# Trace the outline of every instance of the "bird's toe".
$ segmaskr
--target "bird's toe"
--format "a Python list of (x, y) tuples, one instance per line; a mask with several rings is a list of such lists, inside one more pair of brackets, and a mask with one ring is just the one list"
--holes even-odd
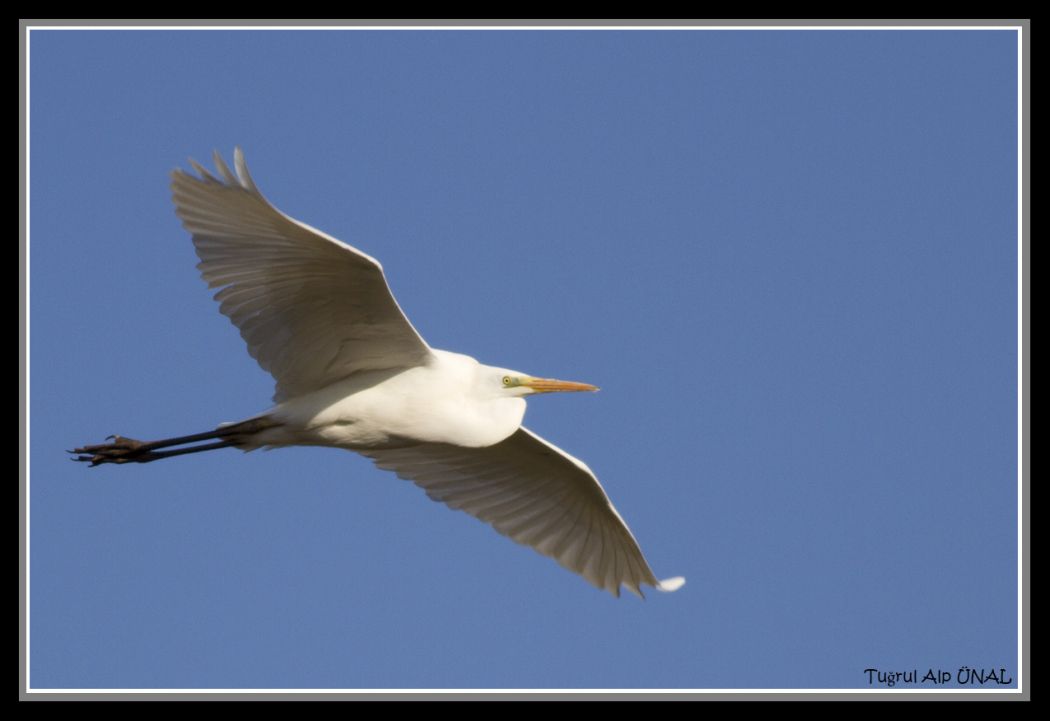
[(71, 460), (82, 462), (89, 462), (92, 467), (104, 463), (125, 463), (135, 461), (147, 451), (144, 447), (145, 443), (141, 441), (116, 435), (112, 435), (107, 438), (111, 443), (87, 445), (75, 448), (69, 452), (75, 456)]

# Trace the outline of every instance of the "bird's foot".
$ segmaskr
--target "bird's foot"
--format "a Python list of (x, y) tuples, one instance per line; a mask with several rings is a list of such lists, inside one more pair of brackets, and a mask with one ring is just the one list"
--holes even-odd
[(83, 446), (68, 452), (75, 455), (71, 460), (82, 462), (89, 462), (91, 466), (108, 463), (148, 462), (155, 459), (150, 451), (150, 445), (142, 441), (115, 435), (107, 438), (110, 443)]

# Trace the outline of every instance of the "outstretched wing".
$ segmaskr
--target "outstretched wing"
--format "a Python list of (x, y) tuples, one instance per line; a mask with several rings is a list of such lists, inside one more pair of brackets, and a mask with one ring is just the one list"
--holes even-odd
[(550, 557), (598, 587), (619, 596), (621, 583), (639, 596), (642, 583), (664, 590), (676, 590), (685, 580), (680, 578), (657, 581), (633, 536), (587, 465), (522, 427), (504, 441), (488, 447), (471, 448), (439, 443), (419, 443), (395, 448), (361, 451), (383, 469), (390, 470), (422, 487), (431, 498), (468, 513), (492, 525), (499, 532)]
[(177, 214), (192, 235), (202, 276), (211, 288), (222, 288), (215, 296), (221, 311), (238, 327), (252, 357), (276, 379), (275, 402), (319, 389), (359, 371), (409, 367), (425, 363), (431, 350), (404, 315), (390, 291), (379, 262), (332, 237), (281, 213), (260, 194), (249, 174), (240, 148), (234, 151), (235, 175), (216, 152), (217, 178), (191, 159), (199, 178), (178, 169), (172, 173), (172, 191)]

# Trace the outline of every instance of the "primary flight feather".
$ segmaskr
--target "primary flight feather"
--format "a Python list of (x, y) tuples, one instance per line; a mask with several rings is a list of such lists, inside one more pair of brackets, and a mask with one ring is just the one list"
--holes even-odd
[(215, 153), (216, 175), (191, 160), (198, 177), (177, 169), (171, 176), (176, 213), (192, 236), (203, 279), (214, 289), (222, 311), (240, 331), (252, 356), (275, 380), (274, 406), (262, 414), (203, 433), (148, 442), (116, 436), (108, 443), (75, 448), (76, 460), (97, 464), (143, 462), (231, 446), (246, 449), (300, 445), (333, 446), (353, 450), (420, 486), (430, 497), (491, 524), (497, 531), (550, 557), (598, 587), (619, 596), (621, 585), (638, 594), (643, 583), (669, 592), (681, 586), (685, 579), (657, 580), (628, 528), (587, 465), (521, 426), (527, 395), (546, 392), (598, 390), (589, 384), (547, 379), (484, 365), (470, 357), (429, 347), (405, 316), (390, 291), (378, 260), (280, 212), (259, 193), (239, 148), (234, 151), (234, 171)]

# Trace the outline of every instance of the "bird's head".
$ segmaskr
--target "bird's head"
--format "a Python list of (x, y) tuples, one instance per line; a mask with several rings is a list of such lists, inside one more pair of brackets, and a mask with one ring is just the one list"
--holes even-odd
[(494, 373), (490, 375), (492, 385), (501, 396), (520, 397), (540, 393), (564, 392), (597, 391), (598, 387), (591, 384), (545, 378), (539, 378), (515, 371), (504, 369), (493, 369)]

